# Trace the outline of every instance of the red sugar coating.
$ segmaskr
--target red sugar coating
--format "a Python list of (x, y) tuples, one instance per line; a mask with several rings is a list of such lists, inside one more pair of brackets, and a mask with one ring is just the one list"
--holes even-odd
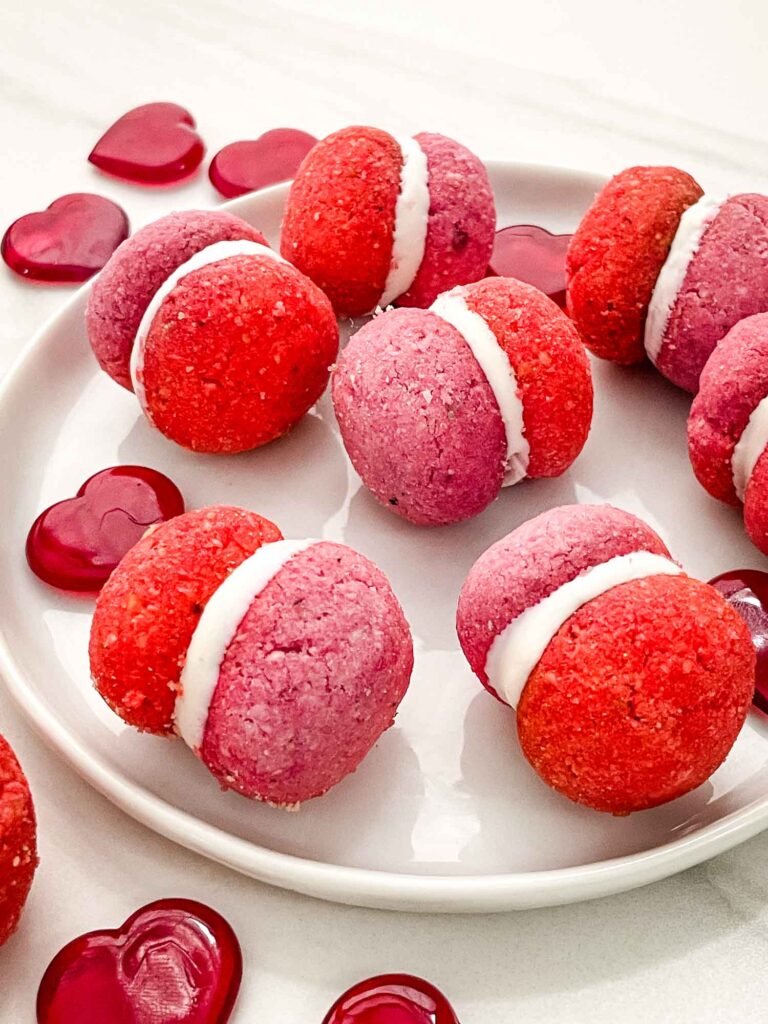
[(658, 368), (669, 380), (688, 391), (696, 392), (703, 367), (715, 347), (732, 327), (745, 317), (768, 311), (768, 197), (755, 194), (742, 194), (727, 199), (704, 232), (700, 244), (689, 265), (680, 291), (669, 317), (657, 363)]
[(256, 448), (286, 433), (323, 394), (338, 348), (338, 326), (329, 301), (316, 285), (290, 265), (267, 256), (234, 256), (197, 269), (183, 277), (167, 296), (153, 320), (145, 342), (142, 379), (151, 421), (160, 431), (175, 442), (196, 452), (231, 453)]
[(282, 227), (281, 254), (312, 279), (329, 297), (337, 314), (341, 316), (356, 316), (370, 312), (378, 303), (388, 275), (391, 257), (396, 203), (399, 191), (402, 154), (397, 141), (389, 134), (374, 128), (353, 126), (334, 133), (318, 143), (304, 159), (291, 186)]
[(37, 864), (36, 821), (33, 803), (26, 778), (8, 742), (0, 734), (0, 947), (16, 929), (31, 886)]
[(688, 420), (688, 439), (689, 455), (696, 477), (709, 493), (718, 499), (733, 505), (739, 505), (733, 482), (732, 460), (734, 449), (755, 408), (768, 393), (768, 314), (759, 314), (742, 320), (731, 329), (713, 351), (701, 374), (699, 391), (693, 400)]
[(479, 280), (486, 275), (494, 243), (496, 216), (494, 198), (486, 169), (482, 161), (462, 145), (442, 135), (421, 132), (415, 138), (427, 158), (430, 205), (423, 258), (411, 287), (396, 300), (398, 305), (424, 307), (430, 305), (438, 294), (455, 286)]
[(456, 329), (429, 311), (401, 309), (377, 316), (356, 333), (341, 354), (332, 381), (333, 402), (346, 450), (364, 483), (380, 502), (412, 522), (423, 525), (436, 525), (463, 520), (479, 513), (498, 495), (503, 480), (506, 445), (503, 423), (492, 391), (468, 345)]
[(632, 167), (615, 176), (600, 192), (573, 235), (566, 257), (567, 307), (588, 348), (598, 356), (622, 364), (637, 363), (645, 358), (643, 335), (648, 306), (660, 270), (665, 261), (683, 212), (704, 194), (697, 183), (686, 173), (673, 167)]
[(86, 312), (86, 325), (90, 343), (102, 369), (125, 388), (131, 391), (130, 358), (136, 333), (151, 298), (171, 273), (198, 251), (220, 241), (244, 239), (267, 244), (263, 235), (241, 219), (223, 211), (193, 211), (171, 213), (140, 229), (120, 245), (93, 283)]
[(712, 587), (684, 576), (655, 576), (617, 586), (580, 608), (557, 632), (528, 680), (517, 711), (518, 735), (526, 757), (545, 782), (575, 802), (619, 815), (651, 807), (679, 797), (703, 783), (725, 759), (744, 721), (754, 691), (755, 653), (744, 621)]
[(407, 689), (413, 665), (412, 641), (406, 620), (384, 574), (367, 559), (343, 545), (321, 541), (290, 559), (253, 601), (225, 655), (210, 708), (200, 756), (224, 787), (281, 806), (290, 806), (324, 793), (357, 767), (382, 733), (392, 724), (395, 712)]
[(99, 594), (92, 622), (89, 649), (91, 673), (98, 692), (122, 719), (143, 731), (164, 735), (173, 732), (173, 717), (180, 675), (191, 638), (206, 602), (232, 570), (264, 544), (282, 538), (276, 525), (252, 512), (237, 507), (213, 506), (185, 513), (149, 531), (124, 557)]
[(567, 582), (593, 566), (635, 551), (645, 551), (669, 557), (667, 548), (655, 532), (634, 515), (608, 505), (569, 505), (551, 509), (524, 523), (485, 551), (471, 568), (460, 593), (457, 612), (457, 631), (463, 651), (477, 677), (492, 692), (485, 669), (488, 652), (495, 638), (526, 609), (536, 604)]
[(515, 375), (522, 400), (525, 435), (530, 447), (527, 475), (532, 478), (558, 476), (568, 468), (582, 450), (590, 429), (593, 404), (593, 394), (589, 362), (578, 334), (570, 320), (551, 299), (534, 287), (511, 278), (492, 277), (468, 286), (463, 292), (468, 307), (484, 318), (507, 354)]
[(758, 459), (747, 485), (745, 493), (743, 514), (745, 527), (748, 535), (757, 548), (764, 554), (768, 555), (768, 449), (765, 449)]

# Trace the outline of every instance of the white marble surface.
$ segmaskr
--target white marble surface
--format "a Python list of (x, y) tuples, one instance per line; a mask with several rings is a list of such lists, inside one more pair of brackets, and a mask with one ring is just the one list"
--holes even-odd
[[(762, 0), (647, 0), (638, 6), (598, 0), (539, 0), (534, 4), (392, 0), (385, 6), (347, 0), (275, 2), (242, 0), (120, 3), (44, 0), (34, 5), (2, 5), (0, 120), (5, 130), (0, 226), (68, 191), (97, 190), (122, 202), (135, 227), (169, 209), (216, 201), (205, 177), (174, 191), (145, 191), (99, 177), (84, 159), (100, 130), (130, 106), (160, 98), (185, 103), (195, 114), (210, 149), (283, 123), (321, 133), (357, 120), (408, 132), (426, 128), (456, 135), (483, 155), (615, 170), (635, 162), (674, 162), (693, 172), (710, 191), (768, 188), (768, 115), (764, 43), (768, 35), (768, 9)], [(144, 901), (173, 893), (203, 899), (228, 915), (242, 939), (248, 968), (234, 1022), (282, 1020), (318, 1024), (336, 993), (367, 974), (396, 969), (423, 974), (450, 993), (463, 1024), (523, 1022), (740, 1022), (763, 1018), (768, 988), (765, 971), (768, 835), (701, 867), (644, 890), (593, 904), (491, 917), (404, 916), (337, 907), (282, 893), (234, 875), (161, 840), (114, 810), (45, 749), (0, 689), (0, 725), (25, 764), (38, 804), (42, 861), (22, 929), (0, 953), (0, 1021), (31, 1024), (39, 975), (57, 948), (81, 930), (119, 922)], [(69, 291), (26, 286), (0, 272), (0, 371)]]

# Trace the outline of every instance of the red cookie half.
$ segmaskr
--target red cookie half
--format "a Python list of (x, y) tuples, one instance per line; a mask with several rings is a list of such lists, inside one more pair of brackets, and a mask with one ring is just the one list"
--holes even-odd
[(36, 818), (27, 780), (8, 742), (0, 735), (0, 947), (16, 929), (30, 889), (37, 864)]
[(338, 349), (338, 326), (328, 299), (312, 281), (268, 249), (256, 245), (256, 252), (230, 255), (191, 270), (174, 283), (155, 312), (145, 336), (137, 342), (139, 356), (132, 365), (135, 389), (148, 420), (168, 438), (189, 450), (212, 453), (236, 453), (259, 447), (285, 434), (315, 404), (325, 389)]
[(668, 253), (683, 212), (704, 193), (690, 175), (674, 167), (632, 167), (618, 174), (601, 190), (571, 239), (566, 259), (567, 308), (589, 349), (596, 355), (620, 364), (638, 363), (645, 358), (643, 339), (645, 320), (654, 286)]
[(99, 594), (92, 622), (89, 649), (91, 672), (96, 688), (115, 713), (139, 730), (160, 734), (171, 734), (181, 672), (189, 642), (209, 597), (235, 568), (263, 544), (282, 538), (275, 524), (245, 509), (227, 506), (213, 506), (185, 513), (149, 531), (120, 562)]

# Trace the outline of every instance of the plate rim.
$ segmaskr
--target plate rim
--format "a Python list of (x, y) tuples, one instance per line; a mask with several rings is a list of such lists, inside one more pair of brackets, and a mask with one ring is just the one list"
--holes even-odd
[[(334, 864), (277, 851), (233, 835), (178, 808), (139, 785), (127, 781), (101, 757), (88, 749), (57, 717), (27, 679), (14, 655), (0, 620), (0, 674), (12, 699), (47, 745), (72, 766), (83, 779), (127, 815), (166, 838), (198, 854), (262, 882), (313, 897), (363, 907), (420, 912), (494, 912), (560, 905), (619, 893), (668, 877), (736, 846), (768, 827), (768, 794), (694, 832), (648, 850), (584, 864), (547, 870), (473, 875), (403, 873)], [(52, 328), (90, 289), (93, 277), (63, 302), (24, 345), (0, 383), (0, 412), (22, 374), (25, 366)], [(497, 160), (485, 162), (491, 172), (545, 173), (590, 178), (598, 188), (606, 177), (591, 171), (550, 164)], [(236, 212), (249, 204), (255, 192), (212, 207)], [(287, 182), (257, 194), (286, 192)]]

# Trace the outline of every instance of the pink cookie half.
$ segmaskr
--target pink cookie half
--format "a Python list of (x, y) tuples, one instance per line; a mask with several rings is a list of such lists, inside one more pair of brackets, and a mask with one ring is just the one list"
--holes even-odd
[(726, 335), (712, 353), (701, 374), (699, 390), (692, 403), (688, 421), (688, 444), (690, 461), (697, 479), (712, 496), (731, 505), (738, 505), (739, 501), (734, 486), (732, 460), (735, 448), (755, 408), (768, 393), (768, 312), (742, 319)]
[(658, 369), (673, 383), (693, 393), (697, 391), (701, 373), (711, 353), (732, 327), (742, 319), (768, 310), (768, 197), (757, 194), (740, 194), (727, 199), (706, 229), (686, 272), (681, 289), (669, 315), (656, 364)]
[(586, 570), (615, 557), (642, 550), (669, 557), (666, 546), (654, 531), (634, 515), (608, 505), (569, 505), (551, 509), (526, 522), (486, 550), (474, 564), (462, 587), (457, 608), (457, 631), (462, 648), (474, 672), (489, 691), (498, 696), (489, 684), (486, 667), (489, 649), (498, 635), (522, 613)]
[(401, 308), (376, 317), (355, 334), (339, 358), (332, 385), (334, 407), (348, 455), (369, 490), (380, 502), (410, 521), (425, 526), (459, 521), (480, 513), (497, 495), (502, 485), (506, 452), (505, 432), (496, 400), (482, 371), (465, 340), (454, 327), (430, 311)]
[(424, 253), (416, 275), (409, 289), (395, 300), (398, 306), (425, 307), (430, 305), (439, 294), (455, 285), (474, 282), (486, 276), (494, 242), (496, 217), (494, 197), (486, 169), (482, 161), (460, 143), (439, 134), (421, 133), (414, 137), (427, 158), (429, 195), (430, 201)]
[(263, 235), (240, 218), (223, 211), (193, 211), (171, 213), (140, 229), (120, 245), (93, 283), (86, 312), (86, 328), (91, 345), (101, 368), (126, 389), (133, 390), (130, 372), (131, 352), (142, 317), (153, 296), (167, 278), (180, 266), (201, 250), (217, 242), (231, 240), (246, 240), (267, 244)]
[(407, 689), (413, 665), (413, 648), (408, 624), (384, 574), (366, 558), (343, 545), (321, 541), (296, 554), (278, 572), (252, 602), (226, 652), (209, 709), (200, 756), (223, 787), (280, 806), (291, 806), (322, 794), (355, 769), (394, 718), (398, 706)]

